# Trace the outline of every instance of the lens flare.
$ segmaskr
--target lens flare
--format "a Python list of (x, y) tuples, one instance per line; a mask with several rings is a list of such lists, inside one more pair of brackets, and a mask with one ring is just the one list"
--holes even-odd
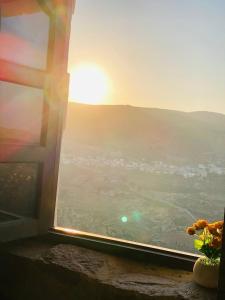
[(101, 67), (95, 64), (80, 64), (71, 71), (70, 78), (70, 100), (76, 102), (87, 104), (105, 104), (108, 102), (108, 98), (110, 91), (110, 82), (107, 75)]
[(128, 221), (128, 217), (127, 216), (123, 216), (122, 215), (121, 220), (123, 223), (127, 223)]

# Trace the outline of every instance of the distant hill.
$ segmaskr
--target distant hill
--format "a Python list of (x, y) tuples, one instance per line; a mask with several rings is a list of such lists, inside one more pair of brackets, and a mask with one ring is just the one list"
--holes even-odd
[(64, 147), (65, 151), (72, 151), (74, 146), (78, 144), (96, 147), (105, 151), (119, 151), (125, 155), (137, 156), (152, 159), (177, 159), (202, 162), (203, 161), (225, 159), (225, 115), (211, 112), (190, 112), (192, 113), (171, 110), (152, 108), (145, 108), (122, 105), (95, 105), (95, 106), (73, 103), (69, 102), (68, 108), (66, 128), (64, 138)]

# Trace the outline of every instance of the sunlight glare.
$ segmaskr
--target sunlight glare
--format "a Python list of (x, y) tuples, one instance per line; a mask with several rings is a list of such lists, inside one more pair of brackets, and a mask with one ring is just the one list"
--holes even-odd
[(107, 97), (110, 91), (110, 83), (108, 78), (105, 72), (98, 65), (94, 64), (81, 64), (72, 69), (70, 76), (70, 101), (72, 101), (87, 104), (106, 104), (108, 100)]

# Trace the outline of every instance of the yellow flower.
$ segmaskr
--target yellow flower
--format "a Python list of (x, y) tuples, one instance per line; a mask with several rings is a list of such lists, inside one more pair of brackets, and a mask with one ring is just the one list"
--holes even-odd
[(224, 224), (224, 221), (218, 221), (214, 223), (214, 224), (217, 230), (218, 229), (222, 229)]
[(203, 229), (208, 225), (208, 221), (203, 219), (198, 220), (195, 224), (195, 226), (197, 230), (202, 229)]
[(211, 234), (216, 235), (217, 233), (217, 229), (214, 223), (210, 224), (208, 224), (208, 229)]
[(188, 227), (186, 230), (186, 232), (190, 235), (194, 235), (195, 233), (196, 232), (194, 227)]
[(214, 237), (212, 241), (211, 246), (214, 248), (221, 248), (222, 244), (222, 239), (221, 239), (218, 237)]

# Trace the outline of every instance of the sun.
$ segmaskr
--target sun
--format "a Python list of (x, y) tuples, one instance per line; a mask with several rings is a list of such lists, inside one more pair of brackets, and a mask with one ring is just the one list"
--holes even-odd
[(108, 100), (107, 98), (110, 92), (110, 83), (109, 79), (107, 75), (101, 67), (95, 64), (86, 63), (82, 63), (73, 68), (70, 74), (70, 89), (69, 94), (71, 101), (87, 104), (106, 104)]

